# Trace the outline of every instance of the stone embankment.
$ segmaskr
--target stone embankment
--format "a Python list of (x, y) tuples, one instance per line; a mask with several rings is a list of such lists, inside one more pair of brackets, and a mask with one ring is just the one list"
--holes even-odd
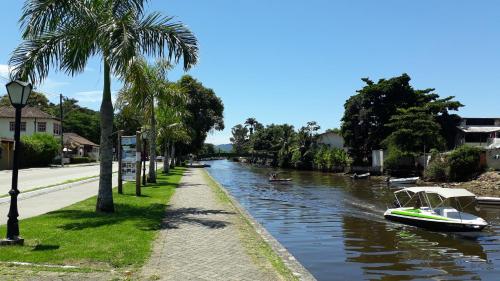
[(439, 185), (439, 186), (451, 188), (464, 188), (477, 195), (477, 196), (500, 197), (500, 172), (496, 171), (489, 172), (485, 172), (477, 178), (473, 180), (465, 182), (437, 183), (425, 183), (428, 184)]

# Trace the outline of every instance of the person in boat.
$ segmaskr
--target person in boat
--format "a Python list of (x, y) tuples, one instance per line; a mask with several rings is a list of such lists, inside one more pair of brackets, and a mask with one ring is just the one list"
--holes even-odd
[(270, 176), (270, 180), (276, 180), (277, 178), (277, 174), (275, 173), (271, 173)]

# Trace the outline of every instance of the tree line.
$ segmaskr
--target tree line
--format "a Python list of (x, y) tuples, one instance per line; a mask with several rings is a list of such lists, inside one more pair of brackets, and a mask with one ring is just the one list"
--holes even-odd
[(233, 127), (231, 141), (235, 154), (252, 154), (252, 162), (266, 162), (272, 166), (330, 170), (334, 167), (353, 165), (371, 166), (372, 150), (384, 149), (388, 151), (388, 156), (385, 161), (385, 166), (397, 169), (404, 163), (414, 168), (415, 159), (421, 154), (433, 151), (445, 151), (455, 147), (456, 127), (460, 121), (460, 117), (454, 113), (464, 106), (452, 96), (441, 98), (433, 88), (415, 89), (410, 85), (411, 78), (406, 73), (402, 75), (388, 79), (380, 79), (377, 83), (365, 77), (361, 80), (367, 84), (346, 101), (340, 129), (330, 129), (343, 137), (347, 153), (343, 150), (330, 149), (317, 143), (318, 131), (320, 127), (315, 121), (309, 122), (298, 130), (288, 124), (263, 126), (253, 118), (249, 118), (243, 123)]
[(230, 140), (233, 145), (233, 152), (240, 155), (249, 155), (249, 159), (253, 163), (285, 168), (311, 169), (330, 170), (343, 170), (351, 161), (348, 155), (343, 149), (337, 148), (331, 148), (324, 144), (318, 143), (318, 132), (320, 128), (316, 121), (311, 121), (297, 130), (292, 125), (286, 124), (272, 124), (265, 126), (257, 121), (255, 118), (249, 118), (242, 124), (235, 125), (232, 129), (232, 136)]

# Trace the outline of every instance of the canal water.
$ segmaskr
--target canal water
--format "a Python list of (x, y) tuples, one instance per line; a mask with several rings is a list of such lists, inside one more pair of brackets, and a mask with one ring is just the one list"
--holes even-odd
[(484, 208), (474, 211), (493, 225), (481, 233), (449, 234), (428, 231), (387, 221), (383, 217), (383, 211), (394, 202), (393, 194), (385, 183), (367, 180), (353, 181), (347, 177), (319, 172), (288, 170), (279, 175), (292, 178), (292, 182), (287, 184), (269, 183), (267, 179), (271, 169), (254, 167), (224, 160), (206, 162), (212, 166), (206, 169), (220, 183), (284, 246), (319, 280), (500, 280), (500, 208)]

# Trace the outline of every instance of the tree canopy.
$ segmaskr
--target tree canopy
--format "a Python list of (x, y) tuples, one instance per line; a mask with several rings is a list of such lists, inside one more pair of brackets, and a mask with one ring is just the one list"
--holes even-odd
[(189, 130), (191, 141), (188, 148), (189, 152), (196, 153), (201, 149), (208, 133), (212, 130), (224, 130), (224, 122), (223, 118), (224, 106), (222, 100), (218, 97), (212, 89), (204, 87), (202, 83), (198, 81), (194, 78), (188, 75), (184, 75), (177, 83), (178, 87), (187, 94), (188, 101), (186, 106), (187, 110), (190, 114), (187, 118), (186, 123)]
[(439, 132), (442, 138), (451, 143), (453, 131), (449, 126), (454, 126), (458, 116), (448, 113), (463, 106), (460, 102), (454, 101), (452, 96), (442, 99), (430, 88), (422, 90), (415, 90), (410, 84), (411, 79), (406, 73), (400, 76), (387, 79), (381, 79), (376, 83), (367, 78), (361, 79), (367, 84), (355, 95), (350, 97), (344, 105), (345, 109), (342, 119), (341, 132), (351, 155), (356, 163), (367, 163), (373, 149), (384, 148), (384, 140), (393, 132), (396, 125), (385, 126), (391, 122), (391, 118), (399, 113), (404, 114), (400, 109), (421, 108), (430, 114), (435, 122), (439, 122)]

